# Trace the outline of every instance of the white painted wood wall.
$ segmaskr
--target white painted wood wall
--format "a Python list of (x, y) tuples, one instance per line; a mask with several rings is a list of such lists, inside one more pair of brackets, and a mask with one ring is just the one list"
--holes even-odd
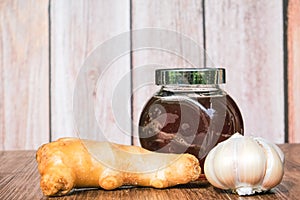
[[(244, 120), (246, 134), (263, 136), (277, 143), (284, 143), (289, 126), (291, 129), (288, 136), (290, 142), (299, 142), (300, 138), (296, 133), (300, 129), (295, 124), (295, 116), (299, 116), (299, 102), (295, 102), (300, 95), (294, 88), (298, 87), (296, 74), (300, 75), (296, 67), (297, 60), (299, 61), (299, 47), (287, 52), (284, 42), (293, 37), (289, 44), (291, 49), (293, 44), (300, 41), (296, 34), (300, 26), (294, 21), (294, 27), (289, 29), (292, 37), (284, 37), (284, 14), (285, 5), (279, 0), (272, 1), (264, 0), (253, 1), (223, 0), (202, 0), (196, 1), (174, 0), (113, 0), (109, 1), (89, 0), (43, 0), (39, 1), (5, 0), (0, 2), (0, 149), (35, 149), (43, 143), (65, 136), (77, 136), (73, 116), (73, 92), (77, 76), (86, 59), (97, 46), (113, 37), (133, 30), (153, 27), (175, 31), (183, 34), (205, 48), (214, 64), (225, 67), (227, 71), (227, 81), (226, 89), (235, 100), (241, 109)], [(177, 57), (162, 51), (142, 50), (127, 53), (113, 63), (97, 88), (96, 118), (100, 123), (107, 139), (111, 141), (127, 144), (138, 144), (136, 137), (137, 132), (134, 125), (129, 135), (122, 133), (115, 124), (115, 120), (111, 107), (111, 101), (114, 89), (120, 80), (129, 73), (130, 77), (125, 85), (124, 96), (131, 95), (133, 87), (132, 106), (129, 100), (127, 109), (133, 119), (132, 124), (136, 124), (143, 105), (157, 88), (153, 84), (138, 88), (141, 81), (152, 79), (153, 64), (178, 67), (189, 65)], [(299, 20), (299, 14), (292, 10), (299, 6), (299, 0), (290, 0), (290, 18)], [(133, 49), (140, 40), (133, 34), (127, 39)], [(137, 68), (147, 66), (150, 73), (139, 74)], [(286, 79), (290, 82), (289, 92), (285, 91)], [(284, 62), (288, 52), (290, 61), (288, 67)], [(287, 68), (294, 76), (285, 77)], [(144, 35), (143, 41), (151, 40), (151, 36)], [(288, 96), (290, 104), (285, 107)], [(131, 121), (127, 119), (130, 130)], [(177, 41), (178, 45), (183, 41)]]

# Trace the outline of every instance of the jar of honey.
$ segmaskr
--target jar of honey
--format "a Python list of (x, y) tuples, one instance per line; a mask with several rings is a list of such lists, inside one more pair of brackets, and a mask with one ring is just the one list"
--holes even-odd
[(236, 132), (243, 134), (243, 121), (241, 113), (237, 105), (234, 101), (222, 88), (225, 83), (225, 68), (175, 68), (173, 69), (159, 69), (155, 71), (155, 81), (157, 85), (161, 86), (160, 90), (147, 102), (141, 114), (139, 122), (139, 139), (142, 147), (152, 151), (168, 153), (182, 153), (186, 152), (194, 155), (199, 159), (201, 168), (203, 169), (205, 158), (209, 151), (218, 143), (227, 139)]

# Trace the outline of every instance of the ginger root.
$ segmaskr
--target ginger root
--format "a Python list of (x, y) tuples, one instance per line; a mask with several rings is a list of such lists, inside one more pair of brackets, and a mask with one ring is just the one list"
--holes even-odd
[(67, 194), (74, 188), (79, 188), (100, 187), (107, 190), (111, 190), (119, 187), (123, 185), (150, 186), (156, 188), (163, 188), (186, 183), (197, 180), (201, 172), (198, 160), (195, 156), (188, 154), (171, 154), (151, 152), (141, 147), (123, 145), (106, 142), (98, 142), (90, 140), (82, 140), (74, 138), (62, 138), (57, 141), (45, 144), (38, 149), (36, 156), (38, 164), (38, 169), (41, 175), (40, 186), (43, 193), (48, 196), (58, 196)]

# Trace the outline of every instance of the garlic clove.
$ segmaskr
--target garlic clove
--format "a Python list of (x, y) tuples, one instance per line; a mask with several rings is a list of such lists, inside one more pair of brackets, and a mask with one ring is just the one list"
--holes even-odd
[(262, 183), (262, 190), (268, 190), (268, 188), (271, 188), (275, 186), (279, 183), (280, 183), (283, 177), (284, 171), (283, 167), (284, 159), (284, 155), (280, 149), (274, 148), (274, 146), (278, 147), (277, 146), (261, 138), (256, 138), (255, 140), (262, 146), (265, 151), (267, 155), (267, 167), (263, 182)]
[(238, 187), (246, 185), (246, 187), (250, 185), (253, 186), (259, 185), (261, 181), (261, 177), (263, 177), (265, 172), (265, 165), (266, 159), (264, 155), (264, 152), (259, 146), (256, 142), (249, 138), (240, 138), (236, 145), (231, 144), (232, 146), (236, 146), (236, 150), (237, 156), (235, 159), (236, 171), (236, 181), (237, 181), (235, 186)]
[(222, 154), (216, 153), (213, 159), (213, 165), (216, 166), (221, 166), (223, 167), (213, 168), (215, 176), (216, 176), (218, 181), (227, 189), (227, 188), (231, 188), (235, 186), (235, 167), (235, 162), (232, 161), (234, 160), (228, 160), (228, 158), (231, 158), (231, 155), (234, 149), (234, 146), (230, 145), (230, 143), (224, 143), (219, 147), (219, 151), (222, 151)]
[[(225, 187), (218, 179), (215, 174), (215, 172), (210, 172), (212, 173), (205, 173), (206, 178), (211, 181), (210, 182), (211, 184), (218, 188), (224, 189), (228, 189), (228, 187)], [(206, 161), (204, 162), (208, 162), (211, 163), (215, 160), (214, 159), (216, 151), (216, 149), (215, 148), (210, 151), (210, 155), (206, 157)], [(208, 168), (208, 165), (204, 165), (204, 171), (208, 172), (209, 171), (214, 170), (214, 168)]]

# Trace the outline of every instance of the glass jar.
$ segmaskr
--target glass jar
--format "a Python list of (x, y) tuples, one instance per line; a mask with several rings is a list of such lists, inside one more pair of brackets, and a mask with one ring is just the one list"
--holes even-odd
[(221, 87), (225, 82), (225, 68), (177, 68), (175, 69), (162, 69), (156, 70), (155, 80), (156, 84), (162, 87), (146, 104), (141, 114), (139, 122), (139, 139), (142, 147), (152, 151), (168, 153), (182, 153), (186, 152), (194, 155), (199, 159), (201, 168), (203, 169), (205, 158), (209, 151), (218, 143), (225, 140), (237, 132), (243, 134), (243, 120), (239, 109), (234, 101)]

